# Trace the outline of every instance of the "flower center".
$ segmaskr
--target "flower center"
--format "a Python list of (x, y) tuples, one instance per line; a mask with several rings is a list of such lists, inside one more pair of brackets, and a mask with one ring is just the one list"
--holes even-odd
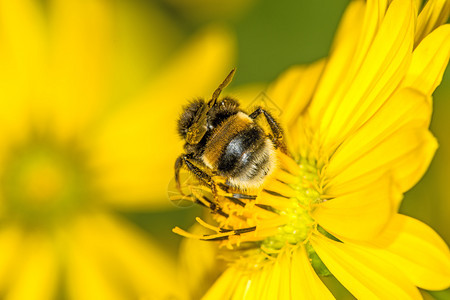
[[(295, 245), (303, 242), (307, 240), (312, 230), (315, 226), (315, 222), (310, 215), (311, 204), (320, 202), (320, 193), (318, 192), (319, 176), (316, 166), (312, 163), (305, 159), (301, 159), (298, 165), (298, 169), (295, 175), (291, 174), (285, 170), (280, 170), (275, 176), (275, 180), (282, 182), (286, 185), (286, 191), (280, 190), (277, 192), (273, 193), (274, 197), (286, 195), (285, 197), (290, 197), (290, 201), (284, 201), (289, 203), (286, 207), (276, 211), (281, 216), (286, 216), (287, 221), (285, 225), (279, 226), (276, 234), (265, 239), (262, 244), (261, 248), (269, 252), (279, 250), (287, 244)], [(264, 192), (270, 192), (270, 183), (268, 183)], [(281, 174), (280, 178), (276, 177)], [(293, 175), (293, 177), (288, 176)]]
[(52, 204), (62, 198), (68, 184), (68, 179), (63, 169), (59, 166), (57, 162), (53, 161), (52, 157), (47, 157), (37, 157), (33, 160), (24, 166), (23, 174), (18, 179), (18, 184), (22, 186), (23, 199), (31, 205), (47, 205)]
[(318, 275), (329, 275), (329, 272), (309, 243), (309, 237), (315, 231), (322, 231), (310, 213), (317, 203), (321, 203), (321, 178), (319, 170), (315, 162), (302, 157), (298, 162), (280, 152), (279, 157), (279, 167), (269, 177), (256, 195), (230, 190), (219, 191), (220, 195), (215, 203), (211, 194), (191, 194), (191, 198), (197, 202), (210, 208), (219, 226), (210, 225), (197, 217), (197, 221), (206, 228), (215, 232), (211, 234), (195, 235), (176, 227), (173, 231), (186, 237), (212, 241), (220, 241), (222, 246), (239, 251), (226, 251), (224, 257), (232, 261), (243, 262), (243, 267), (259, 268), (276, 258), (284, 250), (289, 251), (299, 246), (304, 246), (308, 254), (311, 264)]
[(84, 165), (79, 152), (75, 151), (73, 146), (59, 144), (47, 137), (33, 137), (25, 143), (13, 149), (6, 161), (2, 176), (2, 186), (8, 217), (20, 219), (22, 223), (34, 225), (51, 223), (66, 218), (78, 209), (91, 194), (89, 186), (89, 173)]
[(265, 182), (259, 191), (255, 194), (226, 187), (222, 190), (224, 184), (219, 184), (218, 196), (214, 197), (211, 193), (205, 194), (197, 194), (193, 188), (190, 198), (194, 201), (210, 208), (219, 226), (214, 226), (197, 219), (203, 226), (216, 232), (216, 234), (197, 236), (188, 233), (178, 228), (174, 228), (174, 232), (189, 237), (198, 238), (202, 240), (220, 240), (228, 249), (246, 242), (257, 242), (266, 253), (275, 252), (287, 244), (295, 245), (307, 241), (311, 231), (317, 226), (309, 214), (314, 204), (320, 202), (319, 184), (320, 176), (314, 162), (303, 159), (298, 163), (289, 157), (280, 153), (280, 166)]

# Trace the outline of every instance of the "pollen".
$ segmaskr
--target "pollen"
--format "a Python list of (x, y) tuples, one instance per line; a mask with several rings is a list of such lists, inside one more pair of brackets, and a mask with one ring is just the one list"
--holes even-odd
[[(320, 201), (320, 194), (317, 189), (319, 181), (319, 174), (315, 165), (304, 159), (300, 159), (297, 166), (290, 164), (290, 171), (285, 161), (292, 159), (285, 157), (281, 162), (281, 167), (270, 180), (281, 182), (285, 187), (280, 186), (276, 193), (272, 193), (274, 203), (279, 200), (274, 197), (280, 196), (289, 197), (290, 202), (289, 206), (277, 208), (277, 213), (281, 216), (286, 216), (287, 223), (277, 228), (277, 234), (266, 238), (262, 243), (262, 249), (268, 252), (282, 249), (286, 245), (296, 245), (307, 241), (311, 232), (316, 226), (314, 220), (310, 215), (311, 205)], [(271, 182), (268, 182), (263, 192), (270, 193)]]
[(174, 232), (190, 238), (196, 238), (201, 240), (220, 241), (222, 246), (231, 249), (250, 246), (259, 248), (262, 254), (273, 256), (284, 247), (307, 243), (310, 235), (317, 226), (310, 213), (316, 203), (321, 202), (320, 191), (320, 174), (314, 162), (303, 159), (295, 160), (282, 153), (278, 153), (279, 161), (277, 169), (266, 180), (262, 187), (253, 194), (222, 187), (219, 191), (216, 200), (200, 195), (196, 195), (197, 202), (209, 207), (215, 220), (218, 225), (210, 225), (198, 218), (197, 221), (208, 230), (214, 231), (214, 233), (201, 235), (194, 235), (175, 227)]

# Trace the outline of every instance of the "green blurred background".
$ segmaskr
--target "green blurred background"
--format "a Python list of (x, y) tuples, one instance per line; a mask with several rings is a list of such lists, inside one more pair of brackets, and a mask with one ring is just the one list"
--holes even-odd
[[(129, 0), (126, 5), (131, 7), (135, 14), (132, 26), (138, 26), (142, 29), (138, 33), (142, 39), (138, 54), (133, 58), (145, 63), (145, 52), (150, 50), (151, 45), (145, 45), (145, 33), (154, 29), (152, 19), (156, 12), (173, 34), (164, 36), (161, 42), (167, 46), (167, 55), (201, 27), (215, 22), (228, 27), (237, 38), (237, 55), (235, 65), (238, 71), (230, 88), (234, 88), (255, 83), (268, 83), (285, 69), (294, 64), (307, 64), (327, 55), (336, 29), (342, 14), (349, 1), (345, 0), (321, 0), (309, 1), (287, 0), (278, 2), (267, 0), (227, 1), (226, 5), (221, 1), (196, 0), (192, 1), (170, 0), (144, 1)], [(406, 194), (401, 208), (401, 212), (414, 217), (428, 224), (438, 232), (448, 244), (450, 240), (450, 190), (449, 186), (450, 172), (450, 72), (447, 68), (443, 81), (434, 94), (434, 113), (431, 129), (438, 139), (440, 146), (430, 168), (423, 179), (410, 191)], [(188, 209), (178, 209), (153, 213), (129, 213), (128, 216), (153, 235), (169, 250), (175, 255), (180, 238), (170, 232), (174, 224), (187, 229), (199, 213), (199, 208), (193, 207)], [(145, 69), (143, 74), (137, 74), (133, 84), (138, 84), (139, 80), (145, 80)], [(433, 293), (435, 298), (442, 299), (448, 298), (448, 293)], [(164, 55), (159, 62), (164, 63)]]

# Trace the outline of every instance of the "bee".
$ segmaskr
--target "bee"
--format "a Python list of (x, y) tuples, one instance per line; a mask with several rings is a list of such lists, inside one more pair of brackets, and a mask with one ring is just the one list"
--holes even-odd
[[(283, 136), (283, 131), (277, 120), (268, 112), (261, 107), (257, 107), (254, 111), (249, 114), (242, 110), (238, 101), (229, 97), (218, 98), (222, 91), (231, 81), (235, 72), (234, 68), (214, 92), (210, 100), (206, 102), (203, 98), (190, 102), (184, 109), (178, 120), (178, 133), (185, 142), (184, 147), (185, 152), (176, 159), (175, 166), (175, 181), (178, 189), (181, 193), (180, 180), (180, 171), (183, 167), (203, 184), (209, 187), (213, 195), (217, 195), (217, 183), (213, 178), (220, 177), (226, 179), (225, 186), (242, 192), (242, 198), (247, 191), (256, 189), (261, 186), (267, 176), (272, 173), (277, 163), (276, 149), (278, 149), (287, 154), (287, 150)], [(262, 115), (268, 124), (270, 129), (268, 133), (256, 122), (257, 118)]]

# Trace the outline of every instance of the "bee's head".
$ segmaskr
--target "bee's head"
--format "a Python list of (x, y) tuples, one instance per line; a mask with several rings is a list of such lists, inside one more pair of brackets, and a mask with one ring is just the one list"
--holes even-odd
[(182, 139), (186, 140), (187, 143), (192, 144), (197, 144), (203, 137), (207, 130), (206, 123), (206, 114), (209, 109), (207, 103), (202, 99), (198, 99), (189, 103), (184, 109), (178, 121), (178, 132)]
[(185, 107), (183, 112), (178, 121), (178, 131), (181, 137), (186, 140), (187, 143), (191, 145), (195, 145), (199, 143), (205, 135), (208, 129), (207, 124), (207, 117), (210, 110), (216, 106), (217, 100), (222, 90), (227, 86), (234, 76), (235, 70), (233, 68), (225, 79), (214, 92), (211, 99), (207, 103), (202, 99), (195, 100)]

